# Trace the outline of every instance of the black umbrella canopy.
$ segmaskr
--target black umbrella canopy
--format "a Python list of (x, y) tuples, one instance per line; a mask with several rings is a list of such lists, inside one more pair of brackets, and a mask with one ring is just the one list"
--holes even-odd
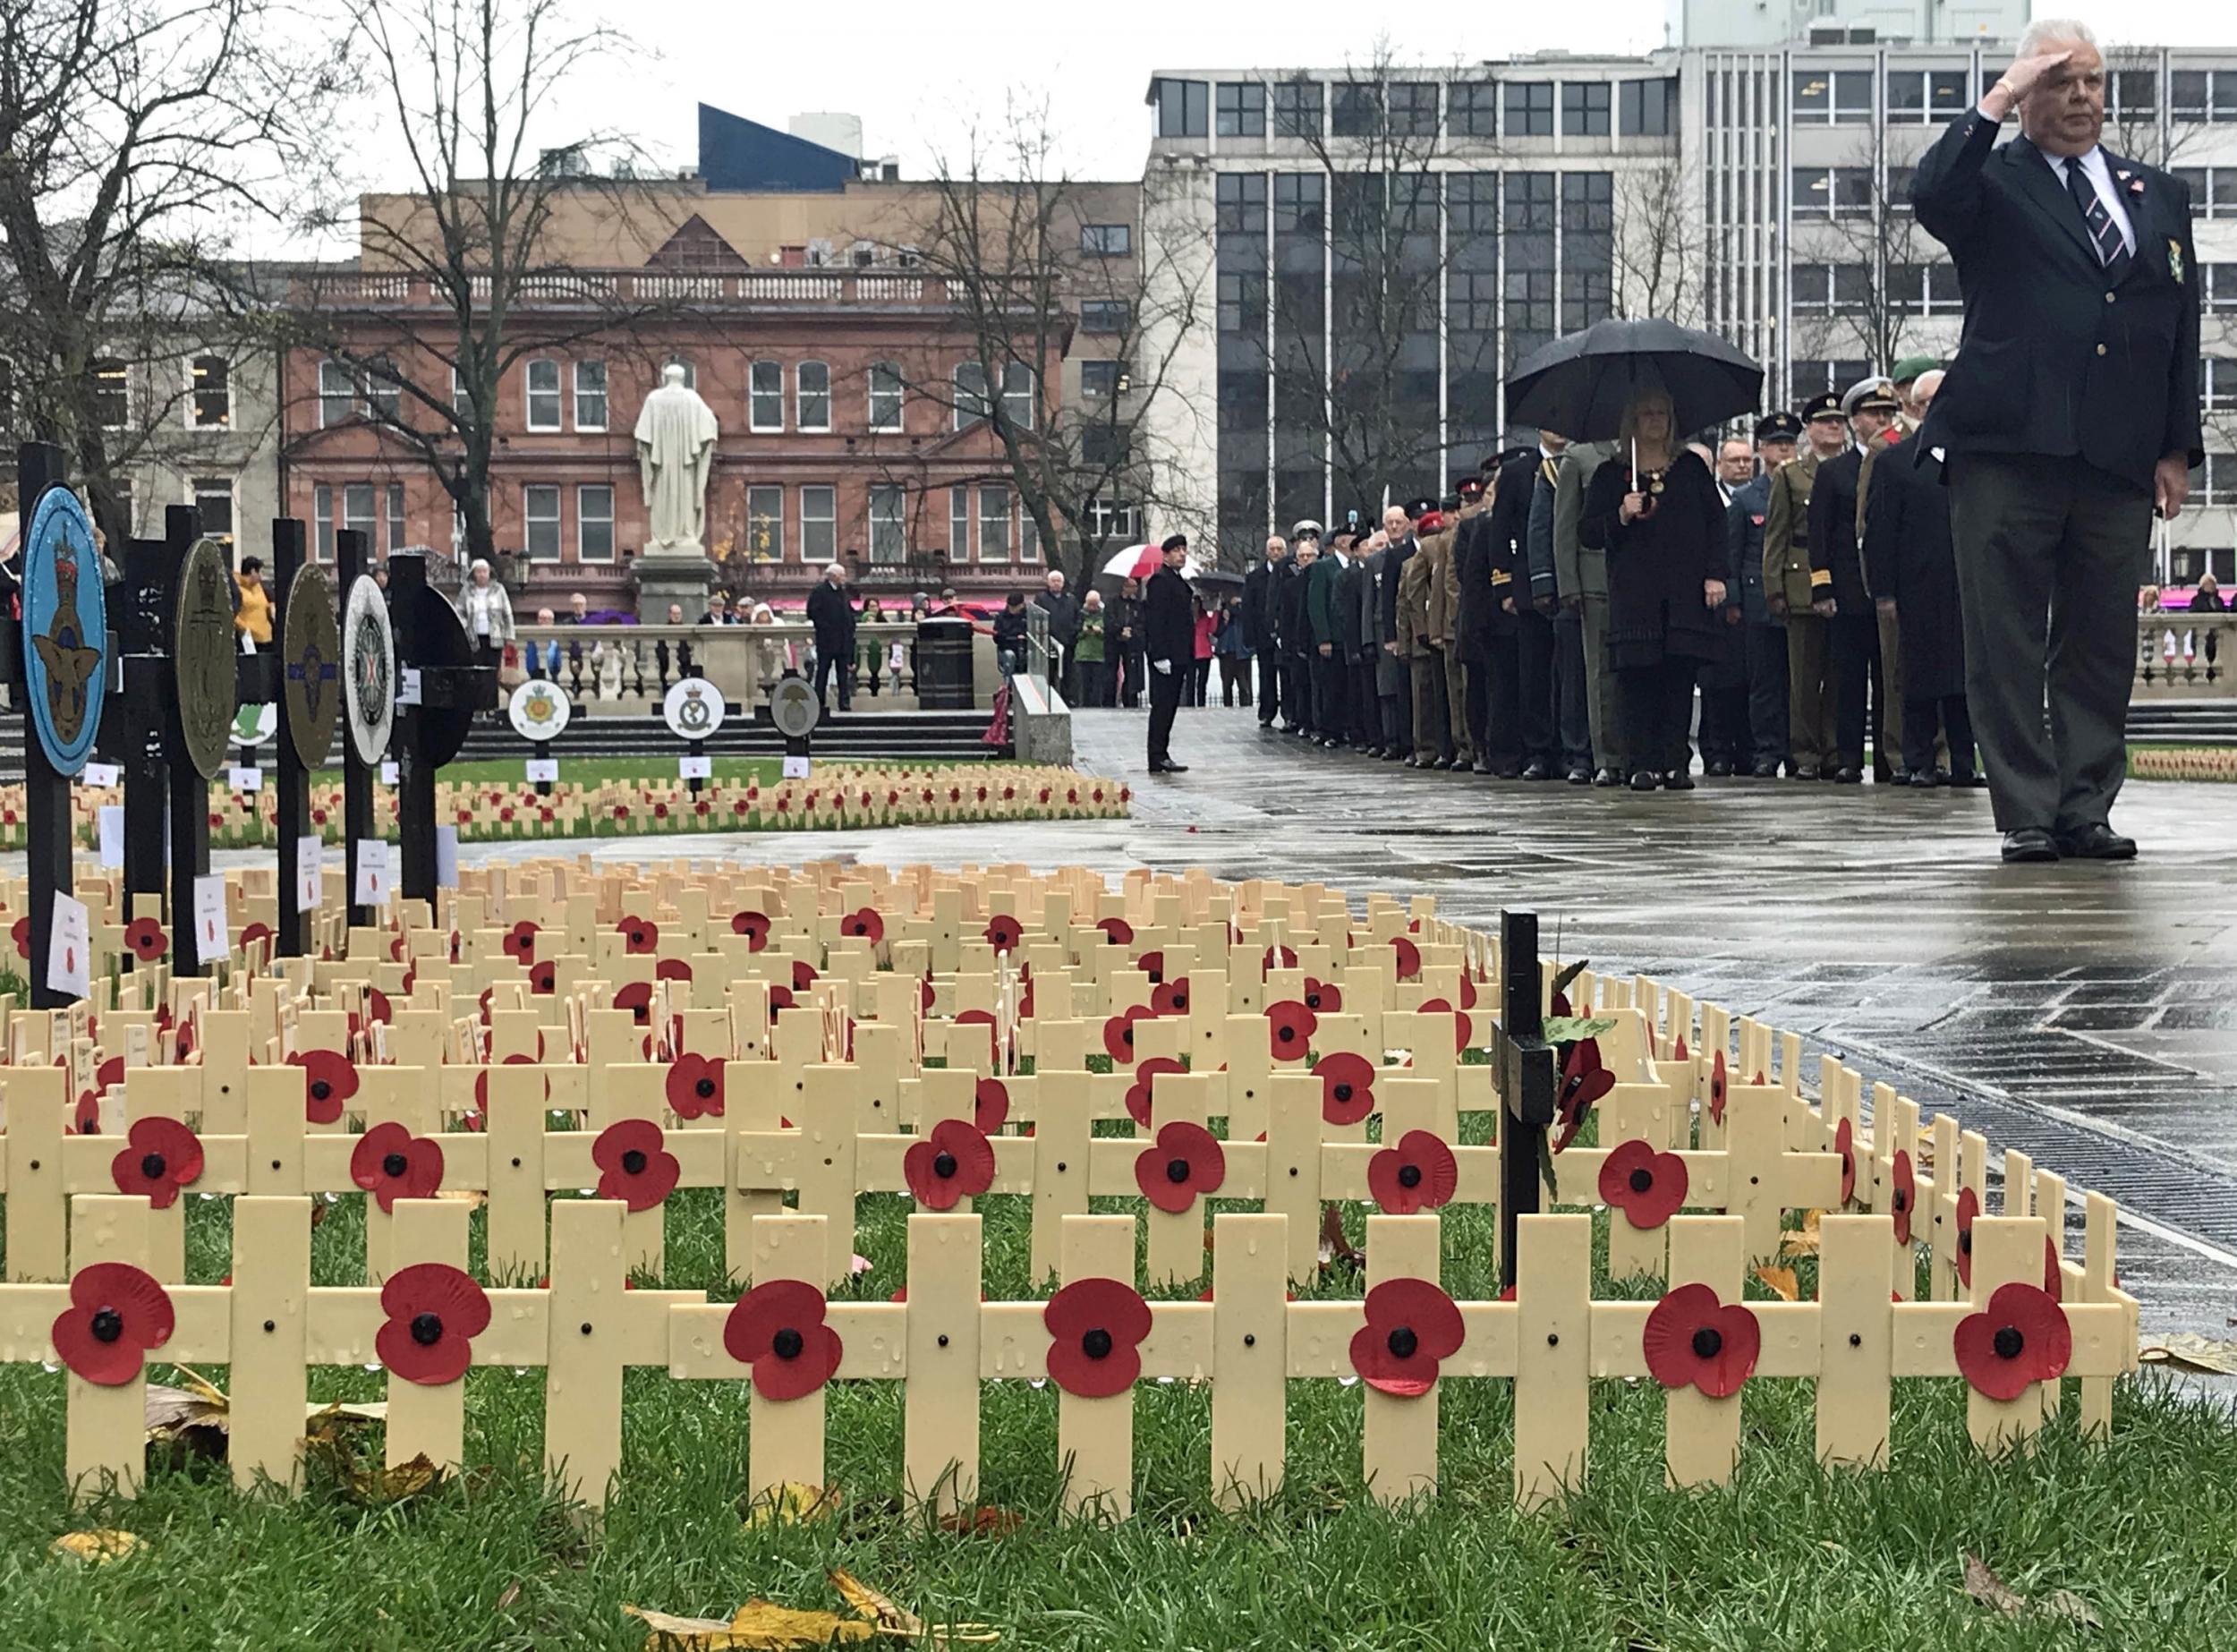
[(1714, 336), (1660, 319), (1606, 319), (1581, 332), (1564, 336), (1529, 355), (1508, 379), (1508, 420), (1584, 441), (1609, 440), (1618, 437), (1622, 412), (1637, 388), (1658, 385), (1672, 400), (1674, 432), (1680, 437), (1759, 408), (1764, 370), (1734, 345)]

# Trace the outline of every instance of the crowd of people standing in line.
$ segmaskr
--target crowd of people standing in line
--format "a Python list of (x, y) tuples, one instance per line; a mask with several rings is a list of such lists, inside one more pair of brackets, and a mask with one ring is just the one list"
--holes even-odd
[(1759, 421), (1751, 442), (1683, 443), (1667, 395), (1651, 387), (1634, 396), (1615, 442), (1572, 445), (1557, 434), (1490, 456), (1444, 498), (1389, 507), (1376, 524), (1356, 510), (1331, 532), (1309, 519), (1272, 540), (1247, 576), (1235, 615), (1240, 644), (1256, 661), (1262, 728), (1425, 769), (1584, 786), (1692, 789), (1697, 745), (1706, 775), (1860, 783), (1865, 776), (1919, 788), (1978, 785), (1946, 508), (1929, 467), (1874, 462), (1918, 426), (1943, 377), (1932, 359), (1915, 359), (1880, 377)]

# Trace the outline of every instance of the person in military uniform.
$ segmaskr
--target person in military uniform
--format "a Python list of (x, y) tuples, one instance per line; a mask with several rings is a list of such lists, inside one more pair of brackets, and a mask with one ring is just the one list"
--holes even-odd
[(1344, 715), (1333, 736), (1337, 743), (1364, 752), (1371, 747), (1371, 730), (1378, 720), (1371, 683), (1363, 699), (1358, 680), (1369, 616), (1363, 612), (1362, 594), (1367, 584), (1363, 543), (1367, 537), (1362, 512), (1350, 510), (1336, 533), (1344, 549), (1344, 561), (1335, 597), (1337, 627), (1336, 669), (1340, 680)]
[(1560, 610), (1561, 590), (1553, 552), (1553, 504), (1560, 464), (1568, 443), (1565, 436), (1542, 430), (1528, 498), (1520, 507), (1524, 524), (1522, 536), (1529, 587), (1527, 604), (1518, 603), (1520, 644), (1518, 668), (1524, 708), (1525, 780), (1559, 779), (1567, 772), (1557, 681), (1561, 664), (1554, 620)]
[(1313, 726), (1323, 747), (1333, 750), (1341, 743), (1349, 722), (1345, 700), (1349, 671), (1342, 652), (1341, 591), (1350, 561), (1351, 529), (1341, 524), (1330, 537), (1329, 549), (1318, 558), (1308, 575), (1305, 605), (1312, 650), (1306, 660), (1313, 689)]
[(1384, 545), (1378, 575), (1377, 690), (1386, 744), (1383, 756), (1391, 761), (1409, 760), (1413, 746), (1410, 730), (1411, 669), (1407, 650), (1410, 643), (1410, 634), (1402, 641), (1399, 626), (1402, 611), (1399, 592), (1404, 569), (1415, 554), (1416, 543), (1411, 520), (1402, 507), (1391, 506), (1383, 514)]
[(1840, 398), (1827, 392), (1808, 401), (1800, 411), (1807, 445), (1798, 457), (1781, 466), (1772, 478), (1763, 538), (1763, 580), (1767, 611), (1785, 626), (1789, 675), (1789, 772), (1799, 779), (1833, 779), (1837, 771), (1833, 722), (1833, 696), (1828, 630), (1824, 617), (1816, 613), (1808, 541), (1811, 493), (1819, 464), (1839, 455), (1848, 446), (1848, 430)]
[(1620, 678), (1610, 663), (1605, 645), (1608, 616), (1608, 578), (1604, 550), (1583, 543), (1578, 527), (1584, 496), (1595, 471), (1616, 451), (1612, 442), (1571, 443), (1563, 451), (1556, 478), (1552, 517), (1553, 552), (1561, 618), (1557, 624), (1557, 643), (1566, 645), (1558, 626), (1574, 622), (1573, 639), (1581, 651), (1584, 696), (1591, 754), (1596, 765), (1589, 778), (1595, 786), (1616, 787), (1625, 782)]
[(1246, 574), (1243, 596), (1245, 642), (1255, 658), (1259, 690), (1258, 719), (1261, 728), (1271, 729), (1283, 709), (1280, 693), (1281, 652), (1278, 630), (1278, 600), (1283, 585), (1290, 576), (1288, 541), (1276, 534), (1266, 541), (1264, 558)]
[(1376, 686), (1375, 661), (1381, 651), (1377, 630), (1380, 557), (1387, 542), (1379, 530), (1372, 529), (1370, 513), (1356, 509), (1348, 513), (1358, 533), (1353, 558), (1353, 577), (1346, 596), (1353, 609), (1348, 634), (1353, 643), (1348, 660), (1348, 700), (1353, 714), (1352, 741), (1356, 749), (1368, 755), (1380, 755), (1384, 745), (1380, 703)]
[(1735, 491), (1728, 506), (1726, 521), (1730, 564), (1730, 591), (1739, 593), (1747, 670), (1751, 772), (1755, 778), (1775, 779), (1788, 758), (1788, 661), (1785, 623), (1773, 617), (1765, 601), (1763, 542), (1773, 473), (1793, 457), (1801, 430), (1801, 420), (1782, 409), (1757, 422), (1754, 434), (1758, 470), (1755, 478)]
[(1487, 560), (1488, 521), (1482, 474), (1474, 473), (1455, 478), (1456, 523), (1453, 531), (1452, 575), (1458, 591), (1453, 657), (1460, 679), (1457, 721), (1465, 728), (1474, 771), (1482, 775), (1492, 772), (1487, 757), (1487, 686), (1491, 616), (1495, 607)]
[[(1965, 652), (1948, 497), (1942, 481), (1940, 460), (1922, 453), (1914, 465), (1902, 454), (1872, 468), (1864, 505), (1863, 566), (1880, 624), (1900, 626), (1904, 660), (1906, 765), (1911, 787), (1978, 786), (1965, 682)], [(1914, 431), (1944, 379), (1940, 370), (1927, 369), (1914, 382), (1908, 413)], [(1936, 766), (1934, 737), (1937, 723), (1947, 733), (1948, 772)]]
[(1527, 508), (1537, 456), (1535, 447), (1515, 447), (1501, 450), (1484, 462), (1492, 478), (1490, 502), (1484, 515), (1483, 557), (1491, 587), (1486, 676), (1486, 762), (1494, 779), (1519, 779), (1525, 757), (1521, 666), (1521, 610), (1529, 606), (1528, 582), (1524, 539), (1527, 529)]
[[(1907, 783), (1909, 775), (1903, 754), (1906, 747), (1902, 718), (1904, 694), (1899, 628), (1894, 617), (1876, 611), (1874, 678), (1874, 771), (1878, 782)], [(1867, 491), (1876, 460), (1917, 427), (1905, 415), (1903, 387), (1891, 378), (1886, 384), (1896, 403), (1890, 423), (1867, 440), (1862, 439), (1853, 530), (1857, 544), (1862, 546)], [(1890, 463), (1909, 460), (1907, 450)]]
[(1459, 592), (1455, 549), (1459, 501), (1457, 497), (1429, 502), (1439, 526), (1423, 533), (1423, 549), (1432, 564), (1427, 578), (1428, 630), (1435, 683), (1435, 704), (1444, 729), (1443, 748), (1450, 769), (1466, 770), (1472, 766), (1473, 754), (1467, 744), (1465, 714), (1465, 677), (1460, 668), (1457, 646)]
[[(1899, 411), (1891, 381), (1875, 377), (1851, 386), (1841, 404), (1858, 444), (1818, 464), (1807, 518), (1814, 612), (1828, 622), (1828, 641), (1835, 685), (1837, 779), (1841, 784), (1861, 784), (1867, 726), (1884, 724), (1868, 695), (1878, 647), (1877, 619), (1863, 578), (1857, 532), (1857, 494), (1865, 447), (1885, 436)], [(1885, 735), (1876, 726), (1876, 751), (1884, 761)]]
[(1316, 738), (1309, 663), (1314, 656), (1307, 606), (1311, 570), (1319, 558), (1321, 525), (1306, 518), (1295, 524), (1291, 535), (1293, 575), (1280, 592), (1280, 633), (1284, 659), (1282, 686), (1289, 733), (1306, 739)]
[(1399, 654), (1408, 667), (1412, 712), (1414, 751), (1408, 765), (1419, 769), (1450, 768), (1449, 733), (1442, 712), (1442, 672), (1431, 643), (1430, 593), (1433, 565), (1427, 541), (1442, 528), (1442, 517), (1430, 500), (1410, 504), (1407, 511), (1416, 539), (1416, 548), (1400, 573), (1398, 593)]

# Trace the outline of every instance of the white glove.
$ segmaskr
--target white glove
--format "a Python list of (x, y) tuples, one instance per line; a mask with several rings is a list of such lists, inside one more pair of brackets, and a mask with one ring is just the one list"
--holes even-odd
[(1170, 676), (1172, 672), (1172, 662), (1169, 660), (1159, 660), (1153, 662), (1154, 670), (1159, 674), (1164, 676)]

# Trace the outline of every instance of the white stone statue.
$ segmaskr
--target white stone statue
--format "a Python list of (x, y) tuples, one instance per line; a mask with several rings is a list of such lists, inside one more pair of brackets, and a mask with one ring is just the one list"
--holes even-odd
[(685, 368), (673, 362), (664, 369), (662, 385), (645, 398), (634, 432), (649, 520), (648, 554), (704, 557), (704, 503), (719, 425), (709, 405), (685, 381)]

